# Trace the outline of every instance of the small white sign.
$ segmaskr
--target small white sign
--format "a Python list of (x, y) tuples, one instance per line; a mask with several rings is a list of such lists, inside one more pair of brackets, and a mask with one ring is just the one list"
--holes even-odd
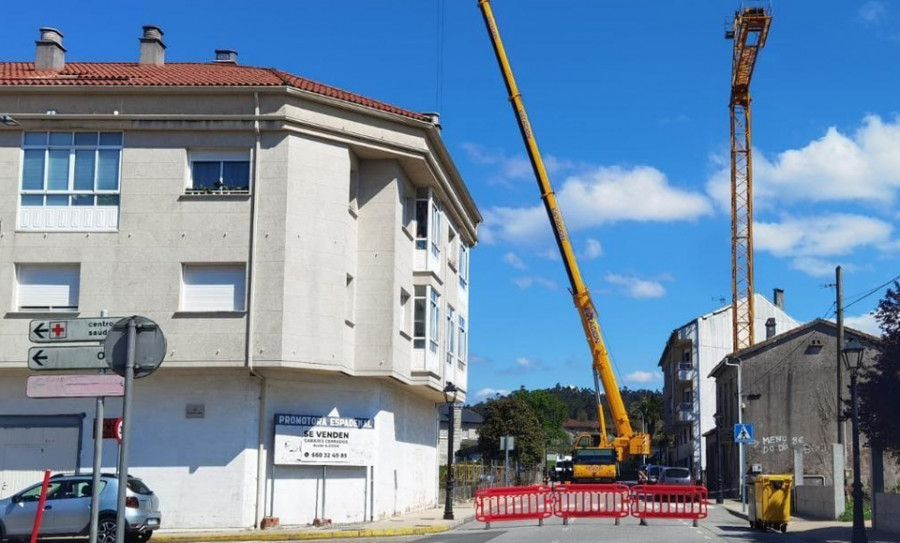
[(58, 375), (46, 376), (28, 376), (26, 387), (26, 396), (32, 398), (90, 397), (107, 396), (124, 396), (124, 379), (117, 375)]
[(282, 465), (348, 465), (365, 466), (374, 464), (375, 435), (373, 419), (367, 418), (339, 417), (310, 415), (275, 414), (274, 463)]

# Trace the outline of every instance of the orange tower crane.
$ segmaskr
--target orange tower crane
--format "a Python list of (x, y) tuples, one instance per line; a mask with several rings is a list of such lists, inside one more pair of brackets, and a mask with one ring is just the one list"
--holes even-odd
[(726, 31), (726, 39), (733, 39), (733, 57), (730, 105), (731, 121), (732, 288), (733, 351), (751, 346), (754, 341), (753, 219), (751, 102), (750, 85), (759, 51), (765, 44), (772, 19), (770, 10), (764, 7), (743, 7), (735, 13), (732, 27)]

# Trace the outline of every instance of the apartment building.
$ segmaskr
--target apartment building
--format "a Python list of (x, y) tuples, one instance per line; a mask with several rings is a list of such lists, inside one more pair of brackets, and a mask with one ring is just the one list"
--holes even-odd
[[(668, 465), (690, 468), (695, 480), (703, 479), (707, 464), (703, 435), (715, 427), (716, 395), (716, 380), (709, 375), (713, 368), (727, 355), (732, 352), (732, 309), (730, 305), (699, 317), (677, 328), (671, 333), (658, 363), (663, 376), (664, 432), (673, 437), (667, 457), (661, 460)], [(784, 292), (776, 288), (772, 302), (759, 294), (755, 294), (755, 338), (756, 342), (797, 327), (799, 323), (784, 312)]]
[[(167, 339), (166, 359), (156, 373), (136, 381), (129, 472), (146, 480), (160, 498), (164, 528), (254, 527), (270, 516), (284, 524), (360, 522), (436, 505), (438, 413), (447, 381), (466, 392), (468, 372), (469, 257), (481, 216), (442, 139), (438, 116), (410, 111), (280, 71), (239, 65), (235, 51), (218, 50), (210, 62), (166, 63), (162, 29), (146, 26), (131, 62), (68, 62), (60, 30), (41, 28), (34, 62), (0, 62), (0, 338), (0, 497), (37, 480), (42, 469), (81, 470), (92, 466), (94, 398), (29, 399), (26, 395), (29, 320), (144, 315), (159, 324)], [(337, 460), (301, 456), (305, 430), (334, 422), (349, 426)], [(116, 469), (116, 441), (105, 440), (103, 470)], [(105, 416), (121, 414), (121, 399), (108, 398)]]

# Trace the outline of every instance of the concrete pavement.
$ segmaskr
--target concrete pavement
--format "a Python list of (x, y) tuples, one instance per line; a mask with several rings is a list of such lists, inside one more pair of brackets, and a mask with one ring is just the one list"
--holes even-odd
[(468, 502), (454, 505), (454, 520), (443, 520), (444, 508), (440, 507), (409, 513), (372, 522), (324, 527), (302, 526), (281, 526), (262, 530), (178, 531), (161, 529), (153, 534), (152, 543), (190, 543), (254, 541), (300, 541), (304, 540), (410, 536), (435, 534), (447, 531), (474, 519), (474, 503)]
[[(809, 519), (792, 515), (787, 533), (802, 539), (819, 543), (842, 543), (851, 541), (852, 531), (852, 522), (843, 522), (835, 520), (827, 520)], [(871, 529), (871, 521), (866, 521), (866, 532), (869, 543), (900, 543), (900, 536)], [(749, 529), (749, 522), (746, 512), (741, 512), (741, 503), (737, 500), (725, 500), (724, 504), (718, 505), (726, 510), (737, 519), (743, 520)]]

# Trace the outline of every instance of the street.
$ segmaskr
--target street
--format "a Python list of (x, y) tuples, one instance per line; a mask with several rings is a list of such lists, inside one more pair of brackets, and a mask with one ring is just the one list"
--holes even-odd
[[(849, 526), (835, 526), (836, 523), (816, 523), (798, 520), (797, 526), (789, 526), (787, 534), (771, 531), (765, 533), (751, 529), (743, 516), (725, 507), (709, 504), (709, 518), (701, 520), (697, 528), (692, 527), (690, 520), (650, 521), (648, 526), (641, 526), (635, 518), (625, 518), (618, 527), (610, 519), (572, 519), (566, 527), (559, 518), (549, 518), (541, 527), (535, 522), (496, 523), (487, 531), (481, 522), (470, 522), (450, 532), (420, 538), (372, 539), (373, 542), (402, 541), (414, 541), (425, 543), (592, 543), (599, 541), (617, 543), (659, 542), (672, 543), (746, 543), (750, 542), (771, 543), (796, 543), (814, 541), (849, 541)], [(869, 543), (897, 543), (889, 539), (877, 537), (870, 534)], [(803, 531), (792, 531), (791, 527), (798, 527)]]

